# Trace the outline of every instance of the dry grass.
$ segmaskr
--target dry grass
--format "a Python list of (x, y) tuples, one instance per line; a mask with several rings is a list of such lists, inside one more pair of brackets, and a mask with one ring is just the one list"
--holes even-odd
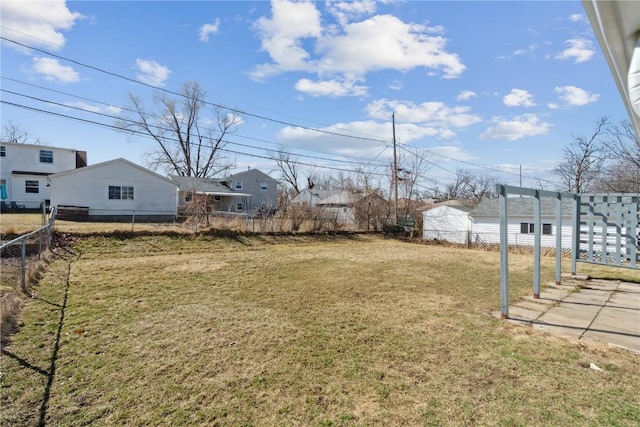
[[(568, 341), (496, 319), (489, 313), (499, 307), (499, 253), (410, 244), (373, 236), (184, 238), (163, 236), (86, 238), (70, 253), (54, 262), (40, 283), (38, 297), (24, 310), (24, 325), (2, 357), (1, 425), (36, 425), (41, 419), (52, 425), (382, 425), (637, 425), (640, 421), (640, 360), (626, 351)], [(510, 256), (512, 300), (531, 292), (531, 256)], [(543, 258), (543, 279), (553, 280), (553, 259)], [(636, 272), (617, 269), (606, 274), (628, 277)], [(592, 362), (605, 369), (602, 373), (583, 367)]]
[(42, 214), (38, 213), (2, 213), (0, 216), (0, 236), (14, 236), (28, 233), (37, 229), (43, 225), (42, 220)]

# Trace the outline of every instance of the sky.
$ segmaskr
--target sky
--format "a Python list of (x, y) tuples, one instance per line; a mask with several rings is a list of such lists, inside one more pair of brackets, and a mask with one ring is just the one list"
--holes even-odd
[(5, 0), (1, 1), (1, 94), (0, 115), (3, 128), (10, 123), (21, 127), (42, 144), (87, 151), (89, 165), (121, 157), (146, 167), (154, 141), (117, 130), (117, 117), (127, 112), (129, 93), (139, 97), (150, 107), (157, 91), (179, 92), (184, 82), (197, 81), (207, 94), (207, 118), (212, 124), (215, 105), (239, 119), (239, 124), (227, 138), (225, 156), (235, 164), (235, 172), (255, 167), (277, 178), (278, 172), (271, 153), (282, 149), (296, 159), (303, 174), (347, 174), (360, 169), (388, 171), (393, 157), (393, 116), (398, 155), (406, 159), (417, 154), (428, 166), (422, 188), (445, 187), (461, 168), (475, 175), (495, 177), (500, 183), (554, 189), (557, 179), (551, 171), (562, 160), (562, 150), (578, 136), (590, 136), (599, 118), (608, 117), (615, 123), (628, 119), (620, 94), (580, 1), (315, 1), (55, 1)]

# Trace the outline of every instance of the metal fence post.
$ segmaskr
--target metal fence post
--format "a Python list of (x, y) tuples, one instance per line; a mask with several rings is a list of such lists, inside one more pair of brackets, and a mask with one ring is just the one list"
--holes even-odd
[(43, 235), (42, 230), (38, 232), (38, 259), (41, 259), (41, 257), (43, 249), (43, 240), (42, 242)]
[(26, 292), (26, 239), (22, 239), (21, 242), (21, 283), (23, 291)]

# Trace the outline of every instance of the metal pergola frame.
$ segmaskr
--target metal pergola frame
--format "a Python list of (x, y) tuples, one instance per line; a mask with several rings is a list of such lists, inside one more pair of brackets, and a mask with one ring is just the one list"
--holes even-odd
[[(555, 281), (557, 285), (561, 284), (562, 256), (562, 199), (572, 199), (573, 233), (571, 256), (571, 274), (576, 274), (577, 262), (582, 262), (629, 268), (640, 269), (638, 258), (640, 251), (638, 244), (638, 224), (640, 220), (640, 212), (638, 208), (640, 194), (587, 194), (583, 195), (509, 186), (498, 184), (495, 189), (499, 197), (500, 229), (500, 260), (501, 318), (505, 319), (509, 316), (508, 285), (508, 195), (534, 197), (533, 217), (534, 221), (534, 264), (533, 297), (537, 299), (540, 294), (541, 232), (541, 197), (554, 198), (556, 202), (556, 252)], [(596, 207), (598, 203), (604, 205), (606, 214), (610, 206), (616, 214), (615, 223), (610, 223), (606, 215)], [(610, 238), (612, 238), (616, 249), (610, 258)], [(588, 221), (582, 221), (583, 214), (582, 207), (588, 207), (587, 215)], [(586, 226), (586, 239), (581, 232), (581, 226)], [(630, 223), (635, 225), (634, 234), (630, 233)], [(600, 225), (599, 232), (594, 232), (596, 222)], [(583, 242), (588, 249), (580, 248)], [(594, 217), (600, 218), (600, 222), (594, 221)], [(599, 244), (600, 252), (594, 248)], [(594, 235), (600, 240), (595, 242)], [(622, 256), (623, 247), (626, 255)], [(621, 203), (623, 197), (626, 204)], [(581, 260), (581, 254), (586, 255)], [(624, 228), (625, 234), (621, 235)], [(614, 232), (610, 233), (611, 228)]]

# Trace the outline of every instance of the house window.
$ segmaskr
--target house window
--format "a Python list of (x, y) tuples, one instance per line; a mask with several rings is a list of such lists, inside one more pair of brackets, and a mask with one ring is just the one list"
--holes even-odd
[(39, 153), (39, 158), (41, 163), (53, 163), (53, 151), (49, 150), (40, 150)]
[(240, 202), (238, 202), (236, 206), (236, 211), (240, 212), (241, 211), (243, 210), (243, 204)]
[(128, 186), (109, 186), (108, 191), (108, 198), (111, 200), (134, 200), (134, 187)]
[(122, 199), (125, 200), (133, 200), (134, 198), (134, 188), (130, 186), (123, 186), (122, 188), (121, 186), (122, 192)]
[(0, 146), (0, 157), (6, 157), (6, 147), (4, 146)]
[(267, 191), (268, 187), (267, 183), (263, 182), (261, 182), (260, 185), (261, 191)]
[[(520, 223), (520, 233), (523, 234), (533, 234), (535, 231), (535, 227), (534, 223)], [(552, 224), (546, 223), (542, 225), (542, 234), (547, 235), (552, 235)]]
[(235, 181), (235, 186), (233, 187), (237, 190), (242, 190), (243, 188), (243, 182), (241, 181)]
[(35, 194), (39, 193), (39, 181), (35, 180), (26, 180), (25, 183), (25, 193), (35, 193)]
[(185, 196), (185, 202), (191, 202), (193, 198), (192, 193), (187, 193)]

